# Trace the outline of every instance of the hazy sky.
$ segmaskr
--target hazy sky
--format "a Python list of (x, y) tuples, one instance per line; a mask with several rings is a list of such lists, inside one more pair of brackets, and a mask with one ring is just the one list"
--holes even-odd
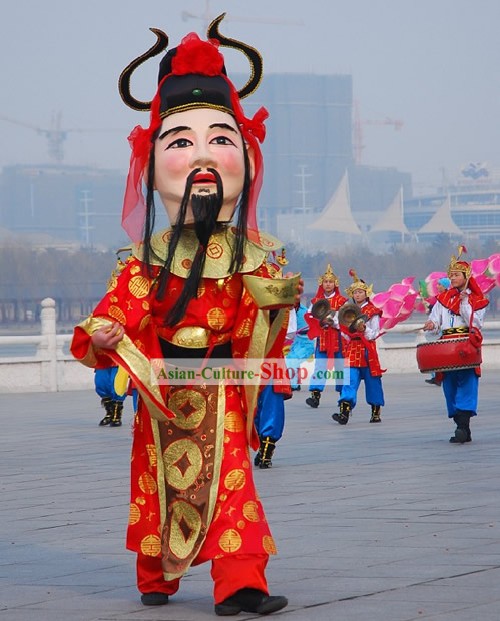
[[(500, 0), (211, 0), (208, 4), (211, 16), (227, 11), (228, 17), (222, 32), (250, 43), (263, 54), (266, 72), (350, 73), (353, 77), (354, 97), (359, 103), (364, 142), (363, 163), (379, 166), (393, 166), (412, 173), (416, 190), (440, 181), (444, 170), (451, 179), (469, 161), (486, 161), (492, 169), (500, 169), (500, 35)], [(52, 115), (62, 112), (62, 128), (71, 129), (65, 143), (65, 163), (127, 169), (129, 153), (126, 137), (134, 124), (147, 124), (147, 115), (127, 109), (117, 94), (117, 78), (125, 65), (155, 42), (149, 27), (157, 27), (168, 33), (173, 47), (188, 30), (205, 31), (206, 0), (2, 0), (0, 48), (1, 70), (0, 115), (40, 129), (50, 129)], [(49, 163), (46, 139), (33, 129), (0, 120), (0, 165)], [(138, 98), (152, 99), (157, 69), (156, 60), (143, 67), (133, 83), (133, 92)], [(228, 73), (246, 71), (244, 58), (226, 53)], [(376, 124), (385, 119), (402, 120), (403, 128), (397, 132), (392, 125)], [(183, 20), (183, 10), (200, 17)]]

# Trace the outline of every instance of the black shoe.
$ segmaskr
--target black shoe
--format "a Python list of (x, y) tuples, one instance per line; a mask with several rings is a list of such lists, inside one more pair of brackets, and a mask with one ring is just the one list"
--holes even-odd
[(249, 588), (245, 588), (239, 590), (233, 595), (214, 607), (216, 616), (233, 616), (243, 612), (251, 612), (263, 615), (267, 615), (282, 609), (288, 605), (288, 601), (286, 597), (282, 596), (269, 596), (260, 590)]
[(311, 390), (311, 396), (306, 399), (306, 404), (313, 408), (318, 408), (320, 401), (321, 395), (321, 391), (317, 390), (313, 390), (312, 392)]
[(435, 378), (430, 378), (432, 379), (426, 379), (425, 382), (432, 385), (436, 384), (436, 382)]
[(299, 391), (301, 390), (301, 386), (299, 385), (295, 387), (290, 388), (293, 390), (291, 391)]
[(457, 429), (454, 436), (450, 437), (449, 442), (452, 443), (459, 443), (461, 444), (472, 441), (470, 434), (467, 434), (467, 431), (462, 429)]
[(168, 604), (169, 599), (169, 595), (159, 592), (152, 592), (150, 593), (145, 593), (141, 595), (141, 601), (143, 605), (148, 606), (159, 606)]

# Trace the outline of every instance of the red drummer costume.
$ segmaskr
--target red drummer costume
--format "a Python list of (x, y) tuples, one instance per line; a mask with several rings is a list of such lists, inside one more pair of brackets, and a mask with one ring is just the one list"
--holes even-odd
[(381, 378), (383, 371), (380, 365), (376, 344), (376, 339), (380, 333), (380, 324), (379, 319), (383, 312), (369, 300), (373, 292), (373, 286), (360, 279), (354, 270), (350, 270), (350, 274), (353, 280), (351, 286), (346, 289), (346, 293), (353, 299), (354, 303), (359, 310), (360, 318), (353, 322), (348, 329), (342, 325), (342, 333), (346, 343), (344, 347), (345, 367), (349, 369), (349, 381), (343, 384), (339, 400), (339, 413), (334, 413), (331, 417), (341, 425), (347, 424), (352, 411), (357, 404), (357, 393), (362, 379), (365, 384), (366, 401), (371, 407), (370, 423), (381, 423), (380, 411), (385, 402)]
[[(125, 196), (123, 226), (133, 239), (132, 258), (89, 318), (76, 328), (71, 353), (85, 364), (96, 368), (119, 364), (128, 372), (140, 396), (134, 427), (131, 470), (131, 497), (127, 547), (137, 553), (137, 581), (144, 605), (165, 605), (190, 566), (211, 560), (216, 614), (227, 616), (244, 611), (267, 615), (288, 605), (285, 597), (269, 595), (264, 571), (270, 554), (277, 551), (253, 483), (249, 446), (256, 450), (259, 444), (253, 421), (259, 387), (226, 382), (181, 385), (160, 383), (155, 360), (164, 360), (163, 377), (179, 368), (179, 361), (195, 359), (216, 368), (218, 359), (281, 357), (288, 310), (300, 291), (296, 279), (275, 279), (269, 288), (271, 274), (265, 262), (269, 253), (282, 247), (276, 240), (257, 231), (255, 209), (263, 171), (259, 142), (264, 139), (266, 111), (261, 108), (251, 120), (245, 117), (239, 99), (257, 89), (263, 68), (257, 50), (222, 36), (218, 30), (222, 15), (211, 24), (207, 43), (191, 32), (161, 60), (158, 89), (152, 102), (140, 102), (130, 95), (130, 74), (141, 63), (164, 50), (169, 42), (165, 34), (154, 29), (158, 43), (125, 69), (120, 80), (121, 96), (130, 107), (151, 111), (149, 129), (138, 127), (131, 133), (132, 158)], [(252, 66), (252, 77), (238, 93), (227, 77), (218, 43), (244, 51)], [(160, 197), (172, 224), (170, 230), (154, 232), (154, 189)], [(146, 188), (146, 202), (142, 194), (143, 175)], [(236, 224), (229, 224), (236, 210)]]
[[(473, 276), (470, 264), (460, 257), (466, 250), (464, 246), (460, 246), (457, 257), (452, 256), (448, 269), (451, 286), (447, 291), (439, 294), (428, 320), (424, 325), (424, 330), (442, 334), (441, 339), (454, 338), (461, 335), (468, 335), (472, 346), (480, 347), (482, 340), (481, 330), (488, 301), (484, 296)], [(448, 417), (453, 419), (456, 424), (455, 434), (449, 439), (451, 443), (471, 442), (470, 419), (477, 415), (478, 395), (480, 367), (444, 371), (442, 384), (447, 406)]]

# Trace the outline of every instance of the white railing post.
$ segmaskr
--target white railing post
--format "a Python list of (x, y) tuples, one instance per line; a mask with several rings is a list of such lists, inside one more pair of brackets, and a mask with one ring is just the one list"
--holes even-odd
[(45, 298), (41, 303), (41, 332), (43, 340), (38, 352), (43, 348), (43, 353), (46, 353), (47, 361), (42, 363), (42, 383), (48, 392), (56, 392), (58, 388), (57, 375), (57, 349), (56, 326), (56, 318), (55, 301), (51, 298)]

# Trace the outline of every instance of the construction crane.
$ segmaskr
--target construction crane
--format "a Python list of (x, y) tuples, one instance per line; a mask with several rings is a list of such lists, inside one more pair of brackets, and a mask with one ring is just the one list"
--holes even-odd
[(45, 136), (47, 140), (48, 152), (50, 158), (60, 164), (64, 158), (64, 153), (63, 144), (67, 138), (68, 133), (110, 132), (123, 131), (125, 130), (112, 129), (108, 128), (102, 129), (62, 128), (62, 112), (60, 111), (52, 114), (51, 121), (48, 128), (43, 128), (21, 121), (0, 115), (0, 120), (9, 123), (34, 130), (37, 134)]
[[(185, 10), (181, 11), (181, 17), (183, 21), (187, 21), (191, 19), (201, 20), (203, 25), (203, 31), (206, 32), (208, 27), (215, 17), (214, 13), (210, 7), (210, 0), (205, 0), (205, 8), (202, 13), (198, 14)], [(271, 24), (290, 25), (303, 25), (302, 21), (262, 18), (252, 18), (237, 16), (227, 12), (224, 21), (234, 21)]]
[(400, 131), (404, 124), (402, 120), (398, 120), (387, 117), (379, 120), (362, 120), (359, 111), (359, 106), (357, 102), (354, 102), (353, 138), (353, 150), (355, 163), (359, 165), (362, 163), (362, 153), (365, 147), (363, 139), (363, 125), (393, 126), (396, 131)]

